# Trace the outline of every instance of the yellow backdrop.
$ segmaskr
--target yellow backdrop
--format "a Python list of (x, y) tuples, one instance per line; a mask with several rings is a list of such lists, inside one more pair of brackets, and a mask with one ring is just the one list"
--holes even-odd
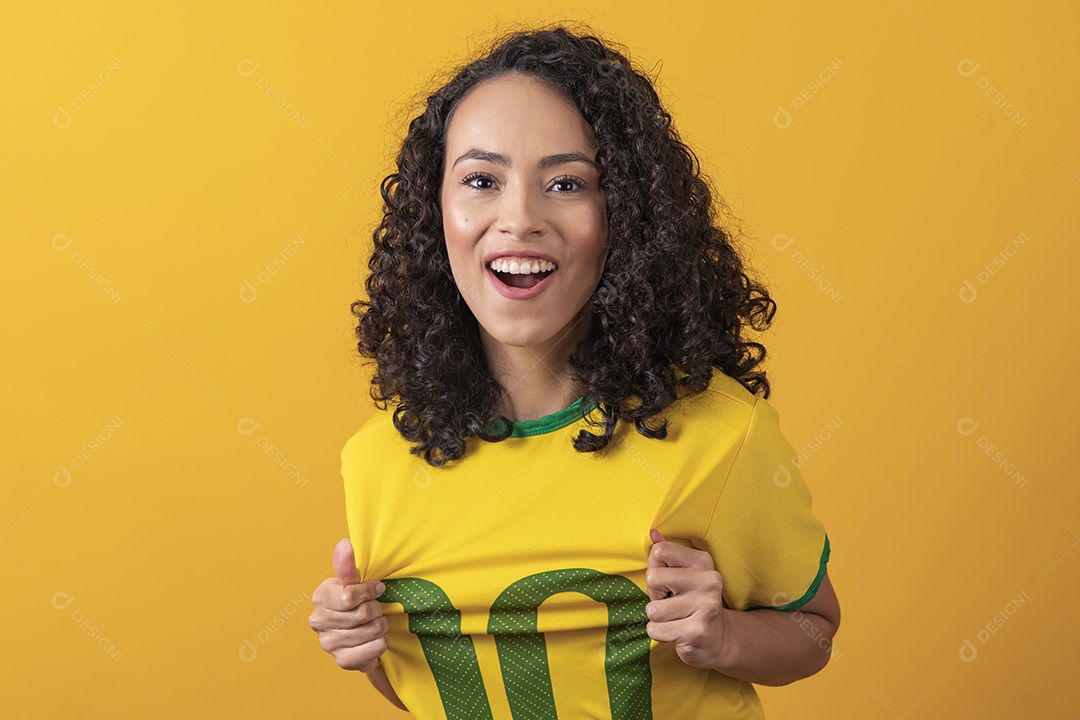
[(358, 294), (384, 177), (411, 101), (434, 71), (474, 49), (470, 36), (519, 21), (581, 20), (621, 43), (654, 75), (680, 129), (745, 225), (750, 257), (774, 291), (780, 311), (767, 341), (778, 409), (833, 542), (830, 575), (844, 610), (833, 661), (820, 674), (786, 687), (760, 689), (770, 718), (1077, 718), (1080, 634), (1073, 610), (1080, 560), (1080, 484), (1073, 480), (1077, 391), (1077, 287), (1080, 160), (1076, 3), (945, 7), (929, 2), (644, 5), (598, 0), (572, 6), (552, 3), (271, 4), (167, 1), (86, 6), (51, 2), (9, 4), (0, 23), (3, 131), (0, 135), (0, 217), (7, 260), (3, 291), (6, 467), (0, 518), (6, 716), (95, 718), (400, 717), (359, 675), (339, 669), (307, 626), (311, 592), (329, 573), (333, 544), (346, 534), (338, 452), (371, 411), (365, 374), (354, 357), (350, 303)]

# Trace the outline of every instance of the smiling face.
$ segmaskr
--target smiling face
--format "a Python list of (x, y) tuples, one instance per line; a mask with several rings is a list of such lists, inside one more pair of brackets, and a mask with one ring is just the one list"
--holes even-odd
[(607, 255), (608, 232), (606, 203), (595, 162), (597, 145), (591, 129), (571, 100), (536, 79), (512, 74), (486, 81), (473, 88), (457, 105), (448, 128), (440, 202), (448, 257), (457, 288), (478, 321), (488, 355), (500, 345), (533, 348), (539, 359), (555, 346), (572, 346), (588, 331), (589, 300), (598, 285)]

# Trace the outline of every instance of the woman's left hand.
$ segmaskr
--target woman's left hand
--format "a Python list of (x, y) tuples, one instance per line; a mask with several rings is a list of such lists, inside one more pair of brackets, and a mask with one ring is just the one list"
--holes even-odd
[(650, 600), (645, 609), (650, 621), (645, 628), (651, 638), (661, 642), (675, 642), (677, 654), (684, 663), (695, 667), (716, 668), (725, 654), (723, 647), (728, 638), (728, 608), (724, 607), (722, 595), (723, 581), (709, 553), (666, 541), (658, 530), (651, 529), (651, 537), (654, 543), (650, 551), (646, 574), (646, 585)]

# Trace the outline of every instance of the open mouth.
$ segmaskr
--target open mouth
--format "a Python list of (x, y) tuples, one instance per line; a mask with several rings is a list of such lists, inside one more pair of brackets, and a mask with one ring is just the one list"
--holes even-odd
[(525, 289), (533, 288), (546, 278), (552, 274), (556, 270), (548, 270), (535, 273), (518, 274), (493, 270), (492, 271), (495, 277), (501, 282), (509, 287)]
[(549, 285), (548, 278), (559, 269), (555, 262), (541, 257), (515, 256), (506, 256), (491, 258), (485, 265), (491, 276), (491, 280), (498, 292), (507, 297), (517, 299), (528, 299), (541, 292)]

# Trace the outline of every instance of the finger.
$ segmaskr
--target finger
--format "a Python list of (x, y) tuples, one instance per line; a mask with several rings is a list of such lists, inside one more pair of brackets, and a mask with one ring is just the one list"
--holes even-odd
[(379, 658), (388, 648), (388, 639), (383, 636), (360, 647), (346, 648), (333, 653), (334, 658), (340, 668), (367, 672), (379, 665)]
[(331, 652), (342, 649), (356, 647), (387, 635), (389, 631), (389, 623), (386, 617), (380, 617), (357, 627), (335, 628), (323, 628), (318, 631), (320, 642), (326, 651)]
[(359, 572), (356, 566), (352, 545), (350, 539), (344, 538), (336, 545), (333, 555), (333, 566), (336, 578), (341, 585), (354, 585), (360, 582)]
[(316, 607), (324, 607), (331, 611), (344, 612), (350, 611), (357, 607), (360, 603), (378, 598), (385, 589), (385, 585), (380, 581), (370, 580), (358, 584), (342, 586), (337, 579), (328, 578), (317, 588), (312, 600)]
[(650, 564), (646, 571), (646, 587), (650, 600), (656, 601), (669, 598), (678, 593), (677, 581), (679, 575), (687, 572), (682, 568), (669, 568)]
[(646, 604), (646, 617), (653, 622), (667, 622), (688, 617), (693, 613), (694, 608), (692, 599), (685, 596), (674, 596), (666, 599), (653, 600)]
[(351, 610), (341, 611), (331, 609), (327, 607), (316, 608), (311, 617), (312, 628), (316, 630), (347, 629), (356, 628), (375, 621), (384, 616), (382, 603), (373, 600), (362, 602)]
[(384, 619), (360, 629), (323, 631), (319, 635), (320, 646), (327, 652), (333, 654), (339, 665), (353, 669), (360, 669), (359, 666), (367, 664), (383, 653), (388, 645), (388, 627)]
[(666, 541), (655, 543), (650, 549), (648, 565), (655, 565), (667, 567), (675, 567), (692, 568), (706, 570), (714, 570), (715, 566), (711, 555), (707, 552), (684, 546), (675, 542)]
[(660, 642), (677, 642), (688, 634), (692, 629), (691, 621), (684, 619), (669, 621), (655, 621), (649, 622), (646, 626), (646, 631), (649, 637)]
[[(650, 528), (650, 537), (655, 547), (657, 543), (665, 542), (663, 535), (656, 528)], [(658, 565), (654, 558), (653, 554), (650, 550), (647, 567), (651, 568)], [(655, 599), (660, 599), (671, 596), (670, 592), (657, 590), (658, 594)], [(648, 588), (648, 572), (647, 574), (647, 587), (651, 598), (653, 591)]]
[(660, 594), (657, 599), (662, 599), (666, 597), (665, 593), (669, 593), (673, 596), (703, 595), (709, 597), (721, 597), (723, 590), (723, 580), (721, 574), (716, 571), (708, 571), (691, 568), (652, 566), (646, 572), (646, 584)]

